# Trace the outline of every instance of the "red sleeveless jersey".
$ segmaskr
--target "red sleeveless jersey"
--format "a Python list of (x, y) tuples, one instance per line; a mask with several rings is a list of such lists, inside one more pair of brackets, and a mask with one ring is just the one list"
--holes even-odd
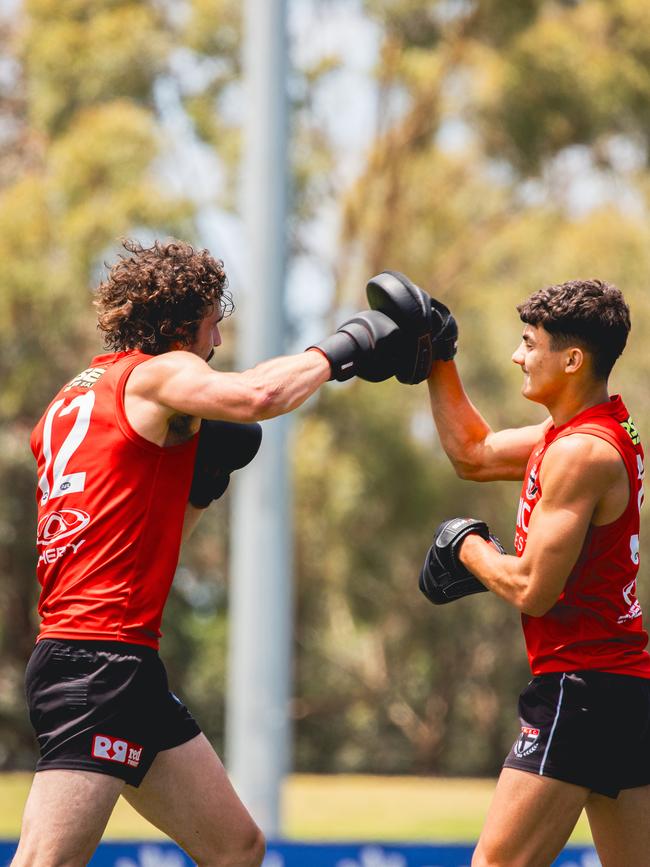
[(562, 671), (595, 670), (650, 678), (650, 656), (645, 650), (649, 638), (642, 624), (642, 611), (636, 595), (636, 584), (639, 565), (639, 513), (643, 498), (644, 455), (637, 430), (619, 395), (608, 402), (589, 408), (560, 427), (551, 427), (532, 452), (527, 468), (518, 509), (515, 548), (520, 557), (525, 549), (530, 515), (543, 494), (539, 479), (541, 466), (548, 447), (557, 439), (577, 433), (593, 435), (610, 443), (619, 453), (625, 465), (630, 482), (630, 497), (626, 509), (616, 521), (604, 526), (590, 526), (578, 559), (557, 602), (544, 616), (536, 617), (523, 614), (522, 621), (530, 665), (533, 675)]
[(90, 367), (71, 380), (56, 396), (32, 432), (31, 445), (38, 466), (38, 556), (37, 575), (42, 588), (38, 609), (43, 621), (38, 638), (50, 638), (123, 641), (157, 648), (162, 614), (177, 564), (183, 521), (192, 475), (198, 436), (173, 447), (160, 447), (144, 439), (129, 426), (124, 407), (124, 388), (133, 367), (152, 357), (137, 350), (96, 356)]

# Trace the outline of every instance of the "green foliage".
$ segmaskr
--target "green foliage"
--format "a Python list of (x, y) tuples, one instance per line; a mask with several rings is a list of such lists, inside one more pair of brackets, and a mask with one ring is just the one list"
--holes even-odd
[[(297, 767), (323, 771), (456, 772), (494, 773), (513, 729), (503, 727), (499, 693), (524, 675), (524, 660), (513, 623), (518, 618), (488, 595), (434, 611), (416, 589), (419, 571), (437, 523), (448, 514), (480, 512), (488, 506), (469, 484), (455, 486), (445, 457), (435, 450), (431, 426), (423, 437), (417, 432), (424, 387), (409, 390), (394, 383), (371, 387), (361, 382), (323, 394), (316, 414), (303, 421), (296, 454), (296, 495), (299, 505), (298, 573), (300, 577), (298, 610)], [(467, 729), (490, 732), (496, 748), (487, 752), (480, 737), (468, 748)]]
[(184, 41), (188, 48), (210, 59), (215, 67), (221, 66), (228, 67), (234, 71), (239, 70), (239, 58), (242, 33), (242, 9), (241, 4), (228, 0), (190, 0), (188, 17), (184, 27)]
[(180, 52), (180, 65), (187, 73), (187, 81), (180, 81), (185, 108), (194, 125), (197, 136), (213, 147), (229, 170), (226, 189), (223, 194), (223, 205), (233, 208), (237, 194), (235, 185), (236, 171), (241, 155), (241, 137), (238, 122), (232, 119), (232, 104), (240, 101), (241, 73), (242, 5), (234, 0), (189, 0), (185, 7), (186, 15), (181, 27), (179, 37), (183, 47)]
[(161, 72), (170, 46), (168, 35), (155, 3), (125, 0), (55, 3), (50, 0), (26, 0), (27, 26), (22, 45), (21, 56), (27, 73), (30, 117), (35, 128), (48, 133), (58, 133), (81, 108), (125, 97), (150, 105), (152, 86), (156, 76)]
[(650, 84), (648, 72), (650, 41), (648, 34), (649, 11), (645, 5), (620, 1), (609, 3), (592, 1), (562, 8), (552, 3), (545, 3), (537, 20), (517, 35), (500, 58), (501, 82), (485, 105), (484, 130), (492, 154), (507, 155), (523, 172), (535, 172), (561, 149), (572, 144), (594, 144), (617, 134), (639, 136), (647, 145)]
[(441, 21), (440, 12), (444, 6), (444, 2), (423, 3), (418, 0), (369, 0), (366, 4), (369, 13), (377, 18), (388, 37), (395, 35), (408, 41), (411, 46), (434, 48), (440, 36)]

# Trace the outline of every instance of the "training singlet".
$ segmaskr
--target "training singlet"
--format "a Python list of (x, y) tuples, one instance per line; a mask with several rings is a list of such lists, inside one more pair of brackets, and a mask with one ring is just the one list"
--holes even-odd
[(198, 436), (176, 446), (160, 447), (141, 437), (129, 424), (123, 403), (126, 380), (134, 367), (152, 357), (136, 350), (96, 356), (88, 367), (59, 391), (32, 432), (31, 447), (37, 461), (38, 553), (37, 577), (42, 587), (38, 608), (42, 621), (38, 639), (49, 638), (122, 641), (157, 648), (163, 609), (177, 565), (185, 510), (191, 481)]
[(523, 614), (522, 622), (531, 670), (534, 675), (562, 671), (595, 670), (650, 678), (650, 656), (645, 650), (649, 638), (642, 624), (642, 611), (636, 595), (636, 583), (639, 566), (639, 512), (643, 499), (644, 456), (638, 432), (620, 396), (613, 396), (610, 401), (587, 409), (562, 426), (550, 428), (534, 449), (529, 460), (519, 503), (515, 541), (516, 552), (520, 557), (525, 550), (530, 515), (542, 496), (540, 470), (547, 448), (557, 439), (576, 433), (593, 435), (610, 443), (619, 453), (625, 465), (630, 483), (630, 497), (623, 514), (614, 522), (601, 526), (590, 525), (583, 547), (558, 600), (548, 612), (539, 618)]

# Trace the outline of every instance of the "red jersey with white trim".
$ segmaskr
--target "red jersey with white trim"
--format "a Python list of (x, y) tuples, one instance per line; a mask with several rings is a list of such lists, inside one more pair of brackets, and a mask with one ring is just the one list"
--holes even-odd
[(124, 406), (125, 383), (134, 367), (152, 357), (136, 350), (96, 356), (88, 367), (59, 391), (34, 429), (30, 443), (38, 465), (38, 577), (42, 590), (38, 606), (42, 621), (38, 639), (47, 638), (123, 641), (157, 648), (162, 614), (178, 561), (184, 515), (192, 477), (198, 435), (176, 446), (160, 447), (139, 436), (128, 422)]
[(643, 498), (644, 455), (637, 428), (618, 394), (608, 402), (589, 408), (560, 427), (551, 427), (533, 451), (528, 463), (518, 510), (515, 543), (516, 552), (520, 557), (525, 550), (530, 515), (543, 494), (539, 478), (541, 466), (548, 447), (557, 439), (577, 433), (593, 435), (610, 443), (619, 453), (626, 467), (630, 484), (630, 497), (626, 509), (616, 521), (602, 526), (591, 525), (576, 563), (557, 602), (544, 616), (536, 617), (522, 614), (522, 622), (531, 670), (534, 675), (562, 671), (595, 670), (650, 678), (650, 655), (645, 651), (649, 636), (642, 626), (642, 611), (636, 595), (636, 584), (639, 565), (639, 513)]

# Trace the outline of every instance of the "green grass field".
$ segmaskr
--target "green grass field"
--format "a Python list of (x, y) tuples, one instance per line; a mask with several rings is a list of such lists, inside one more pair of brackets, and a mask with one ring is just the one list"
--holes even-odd
[[(486, 813), (494, 786), (492, 780), (396, 777), (291, 775), (285, 784), (284, 793), (285, 836), (290, 839), (313, 840), (346, 840), (472, 842), (476, 840)], [(18, 835), (22, 810), (31, 779), (30, 774), (0, 774), (0, 838), (12, 838)], [(154, 839), (163, 836), (121, 798), (107, 828), (106, 839)], [(574, 843), (591, 842), (587, 821), (583, 815), (572, 838)]]

